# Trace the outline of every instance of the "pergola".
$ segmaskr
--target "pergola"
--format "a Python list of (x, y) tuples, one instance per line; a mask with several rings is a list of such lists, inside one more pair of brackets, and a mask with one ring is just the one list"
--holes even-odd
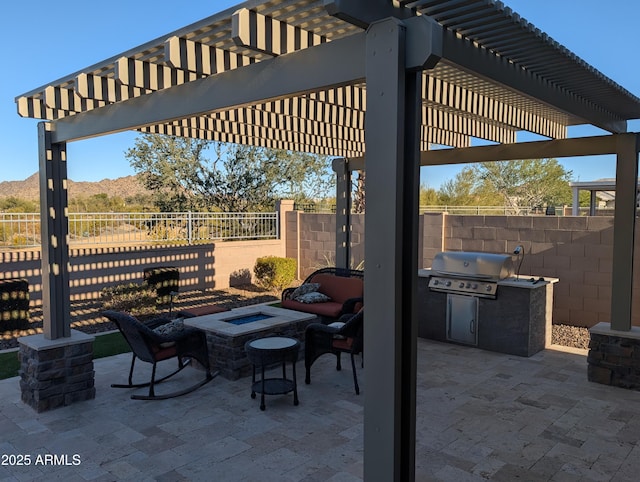
[[(349, 171), (367, 168), (366, 259), (367, 357), (364, 427), (364, 475), (366, 480), (414, 480), (415, 422), (417, 241), (419, 169), (421, 165), (602, 154), (617, 154), (612, 303), (612, 329), (630, 331), (636, 184), (640, 135), (626, 133), (626, 120), (640, 118), (640, 99), (620, 87), (498, 1), (490, 0), (251, 0), (17, 97), (18, 114), (49, 121), (38, 124), (41, 190), (45, 339), (58, 340), (70, 336), (67, 232), (66, 143), (126, 130), (182, 136), (325, 154), (344, 159), (334, 164), (339, 178), (336, 262), (345, 267), (349, 259)], [(567, 126), (591, 123), (612, 135), (568, 140)], [(551, 140), (517, 143), (517, 131), (530, 131)], [(470, 148), (472, 137), (493, 141), (493, 145)], [(454, 149), (428, 150), (433, 143)]]
[[(615, 180), (603, 179), (605, 180), (580, 182), (571, 182), (569, 184), (572, 189), (572, 215), (576, 216), (579, 215), (579, 194), (581, 190), (589, 191), (590, 197), (589, 215), (594, 216), (596, 213), (596, 203), (597, 199), (596, 194), (598, 192), (615, 192), (616, 186)], [(637, 206), (640, 206), (640, 179), (638, 185)], [(615, 194), (613, 198), (615, 201)]]

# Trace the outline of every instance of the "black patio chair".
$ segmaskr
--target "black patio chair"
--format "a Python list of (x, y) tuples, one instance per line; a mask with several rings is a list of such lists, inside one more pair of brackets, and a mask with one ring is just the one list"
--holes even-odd
[(337, 359), (336, 370), (341, 370), (341, 354), (346, 353), (350, 354), (354, 384), (356, 394), (360, 393), (355, 363), (355, 355), (363, 353), (363, 327), (364, 307), (355, 314), (342, 315), (337, 322), (327, 325), (320, 323), (312, 323), (305, 329), (305, 366), (306, 372), (305, 383), (310, 385), (310, 373), (311, 367), (317, 358), (326, 353), (333, 353)]
[[(173, 321), (162, 318), (143, 323), (126, 313), (109, 310), (101, 314), (115, 323), (132, 350), (133, 354), (128, 380), (128, 384), (111, 384), (115, 388), (132, 388), (149, 387), (149, 395), (132, 395), (131, 399), (142, 400), (160, 400), (180, 396), (191, 392), (212, 380), (218, 374), (211, 372), (210, 368), (206, 336), (203, 332), (194, 328), (185, 327), (167, 334), (157, 333), (154, 329)], [(166, 394), (156, 395), (155, 390), (155, 385), (170, 378), (190, 364), (192, 358), (196, 360), (204, 367), (205, 373), (204, 379), (194, 385), (184, 389)], [(133, 373), (136, 358), (153, 364), (151, 379), (148, 383), (133, 384)], [(156, 380), (156, 369), (157, 363), (175, 357), (178, 361), (178, 368), (173, 372)]]

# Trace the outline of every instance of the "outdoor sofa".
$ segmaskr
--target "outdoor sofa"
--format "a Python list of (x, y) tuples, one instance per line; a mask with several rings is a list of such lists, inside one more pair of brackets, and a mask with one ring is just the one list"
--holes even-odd
[(281, 303), (282, 308), (311, 313), (320, 317), (322, 321), (331, 322), (346, 314), (358, 312), (363, 305), (364, 271), (360, 270), (330, 267), (319, 269), (308, 276), (299, 288), (287, 288), (282, 292)]

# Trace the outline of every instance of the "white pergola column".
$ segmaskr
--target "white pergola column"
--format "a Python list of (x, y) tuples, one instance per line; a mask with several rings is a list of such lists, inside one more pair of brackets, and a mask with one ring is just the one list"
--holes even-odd
[(640, 148), (640, 135), (635, 134), (617, 136), (616, 193), (616, 198), (614, 218), (613, 254), (612, 269), (611, 326), (612, 330), (631, 331), (633, 297), (633, 259), (637, 204), (638, 155)]
[(417, 325), (414, 306), (417, 278), (417, 240), (419, 173), (420, 107), (419, 96), (422, 75), (405, 69), (406, 29), (401, 20), (389, 18), (370, 25), (367, 31), (366, 55), (367, 109), (366, 125), (367, 207), (365, 214), (366, 237), (365, 252), (365, 295), (366, 313), (365, 346), (368, 353), (364, 375), (366, 380), (364, 420), (364, 479), (368, 481), (410, 481), (415, 479), (415, 406)]
[(351, 225), (350, 215), (351, 213), (351, 172), (347, 166), (347, 162), (345, 158), (335, 158), (332, 163), (332, 167), (336, 175), (336, 239), (335, 264), (337, 268), (350, 269), (350, 247), (351, 241), (350, 237)]
[(40, 122), (38, 126), (40, 191), (42, 266), (43, 325), (45, 338), (52, 340), (70, 336), (70, 300), (69, 277), (68, 227), (68, 212), (66, 142), (55, 143), (51, 142), (51, 128), (49, 123)]

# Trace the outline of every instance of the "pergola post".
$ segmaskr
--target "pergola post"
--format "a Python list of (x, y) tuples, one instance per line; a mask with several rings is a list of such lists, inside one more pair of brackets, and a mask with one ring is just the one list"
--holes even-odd
[(69, 276), (67, 175), (65, 142), (53, 143), (51, 137), (51, 124), (42, 122), (38, 126), (42, 262), (42, 285), (44, 333), (19, 338), (21, 367), (20, 374), (21, 400), (39, 412), (45, 411), (77, 402), (95, 398), (93, 359), (93, 346), (94, 336), (70, 329), (70, 299)]
[(350, 243), (351, 221), (350, 217), (351, 213), (351, 173), (348, 168), (346, 158), (335, 158), (332, 163), (332, 167), (336, 174), (336, 237), (335, 264), (337, 268), (349, 269), (350, 265)]
[(43, 322), (45, 338), (53, 340), (58, 338), (70, 336), (70, 302), (68, 236), (68, 212), (66, 143), (51, 143), (51, 129), (49, 123), (38, 123), (40, 190), (42, 264)]
[(614, 234), (613, 241), (611, 326), (613, 330), (627, 331), (631, 330), (631, 323), (633, 283), (633, 258), (637, 205), (638, 153), (640, 149), (640, 135), (635, 134), (617, 136), (616, 192), (616, 199), (614, 217)]
[(420, 91), (421, 75), (405, 69), (406, 29), (401, 20), (389, 18), (371, 24), (367, 31), (366, 56), (367, 110), (366, 124), (367, 208), (365, 214), (366, 237), (365, 254), (365, 291), (367, 326), (371, 328), (364, 331), (366, 351), (376, 355), (367, 358), (364, 422), (364, 479), (368, 481), (411, 481), (415, 479), (415, 402), (417, 325), (414, 311), (417, 276), (417, 226), (418, 220)]
[(580, 191), (578, 187), (572, 187), (572, 216), (578, 216), (580, 207), (579, 204), (579, 193)]

